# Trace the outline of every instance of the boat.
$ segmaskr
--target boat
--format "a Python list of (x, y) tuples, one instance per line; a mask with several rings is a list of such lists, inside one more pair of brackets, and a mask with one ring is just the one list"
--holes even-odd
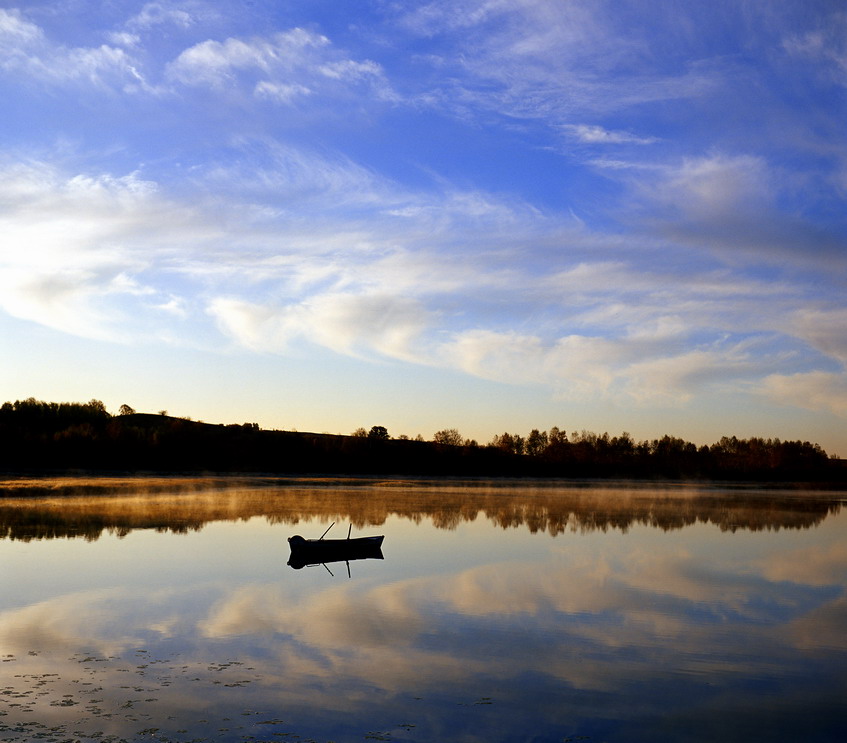
[(319, 539), (307, 539), (299, 535), (295, 535), (288, 538), (291, 554), (287, 564), (294, 569), (300, 569), (307, 566), (322, 565), (326, 567), (327, 563), (340, 562), (346, 562), (349, 575), (349, 561), (365, 559), (384, 559), (381, 549), (385, 535), (351, 538), (349, 529), (347, 539), (323, 539), (333, 523)]

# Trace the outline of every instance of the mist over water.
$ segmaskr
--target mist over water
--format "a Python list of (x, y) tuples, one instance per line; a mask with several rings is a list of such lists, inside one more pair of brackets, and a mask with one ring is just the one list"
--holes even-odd
[[(847, 736), (843, 710), (847, 678), (847, 522), (841, 493), (723, 489), (715, 487), (463, 482), (268, 482), (179, 481), (143, 488), (123, 480), (109, 493), (100, 485), (85, 493), (0, 498), (0, 740), (227, 741), (275, 740), (526, 741), (784, 740), (831, 741)], [(383, 558), (344, 562), (291, 569), (287, 537), (317, 538), (334, 522), (326, 539), (383, 534)]]

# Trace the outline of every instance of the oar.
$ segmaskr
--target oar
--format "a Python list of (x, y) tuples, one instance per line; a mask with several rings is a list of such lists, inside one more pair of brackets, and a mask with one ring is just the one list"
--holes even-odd
[(347, 538), (349, 541), (350, 537), (352, 528), (352, 524), (351, 522), (348, 529), (348, 533)]
[(322, 535), (319, 539), (319, 541), (323, 539), (326, 535), (330, 529), (331, 529), (335, 522), (332, 522), (330, 525)]

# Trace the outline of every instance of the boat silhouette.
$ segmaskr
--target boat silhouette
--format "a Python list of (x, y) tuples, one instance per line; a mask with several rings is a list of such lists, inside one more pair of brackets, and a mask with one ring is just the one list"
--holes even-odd
[(349, 562), (354, 560), (371, 559), (384, 559), (381, 548), (384, 539), (384, 535), (351, 538), (349, 532), (353, 529), (351, 525), (346, 539), (323, 539), (334, 524), (334, 521), (319, 539), (307, 539), (299, 535), (294, 535), (288, 538), (291, 553), (287, 564), (294, 569), (300, 569), (309, 566), (323, 565), (332, 575), (332, 571), (327, 567), (327, 563), (342, 562), (347, 563), (348, 578), (350, 574)]

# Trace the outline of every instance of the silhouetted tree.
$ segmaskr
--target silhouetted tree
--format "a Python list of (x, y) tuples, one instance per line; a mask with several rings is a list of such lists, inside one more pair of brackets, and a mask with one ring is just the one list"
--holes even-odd
[(439, 444), (453, 446), (462, 446), (464, 443), (464, 439), (458, 430), (454, 428), (437, 431), (433, 436), (433, 442)]
[(520, 435), (506, 432), (501, 435), (495, 435), (490, 444), (492, 448), (499, 449), (506, 453), (519, 455), (524, 453), (525, 441)]
[(549, 431), (547, 435), (547, 445), (543, 453), (543, 457), (547, 462), (560, 464), (567, 460), (570, 453), (570, 445), (568, 439), (567, 433), (554, 426)]
[(119, 415), (123, 416), (128, 415), (132, 415), (136, 413), (135, 409), (127, 404), (122, 404), (119, 409)]
[(385, 440), (389, 440), (389, 434), (387, 428), (380, 425), (376, 425), (371, 427), (370, 431), (368, 432), (367, 436), (372, 439)]
[(564, 443), (568, 443), (568, 439), (567, 432), (558, 428), (556, 425), (550, 429), (548, 436), (548, 442), (551, 446)]
[(534, 456), (540, 456), (548, 446), (548, 435), (546, 431), (541, 432), (537, 429), (532, 429), (526, 440), (525, 449), (527, 455)]
[(95, 399), (91, 399), (87, 405), (91, 410), (95, 412), (104, 416), (108, 416), (109, 415), (105, 405), (102, 401)]

